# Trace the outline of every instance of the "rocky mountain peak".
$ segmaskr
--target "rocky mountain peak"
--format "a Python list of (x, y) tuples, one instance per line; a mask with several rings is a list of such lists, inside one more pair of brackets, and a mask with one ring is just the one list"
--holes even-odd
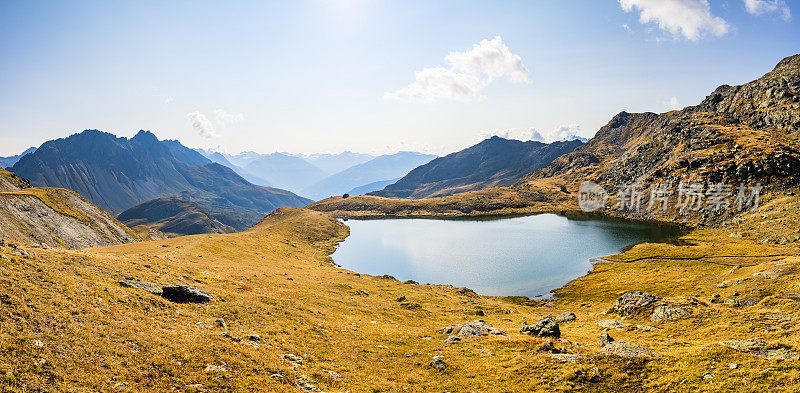
[(790, 70), (794, 69), (796, 73), (800, 68), (800, 54), (795, 54), (797, 55), (790, 56), (783, 59), (777, 64), (773, 71)]

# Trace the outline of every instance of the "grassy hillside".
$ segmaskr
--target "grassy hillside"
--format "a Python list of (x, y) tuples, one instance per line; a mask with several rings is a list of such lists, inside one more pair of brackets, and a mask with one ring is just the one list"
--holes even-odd
[[(798, 268), (797, 247), (757, 244), (711, 231), (694, 232), (674, 244), (643, 244), (610, 259), (630, 263), (600, 262), (592, 273), (558, 290), (559, 302), (478, 296), (452, 287), (402, 283), (391, 278), (358, 275), (331, 265), (329, 255), (349, 229), (324, 214), (302, 209), (281, 209), (247, 232), (222, 235), (200, 235), (81, 251), (29, 249), (38, 255), (22, 257), (0, 248), (11, 260), (0, 260), (2, 303), (0, 307), (0, 385), (12, 390), (77, 391), (139, 390), (216, 391), (313, 391), (308, 384), (329, 392), (424, 391), (544, 391), (582, 389), (591, 391), (686, 390), (702, 391), (741, 390), (754, 385), (778, 389), (800, 382), (800, 363), (794, 360), (770, 360), (720, 345), (724, 340), (760, 338), (773, 347), (796, 352), (800, 307), (793, 292)], [(686, 296), (696, 297), (690, 316), (671, 321), (652, 322), (645, 316), (606, 315), (615, 298), (629, 290), (649, 291), (674, 303), (690, 304)], [(118, 285), (120, 278), (163, 284), (190, 284), (210, 292), (217, 300), (206, 304), (174, 303), (142, 290)], [(508, 337), (488, 335), (445, 345), (441, 327), (479, 319), (507, 332)], [(575, 312), (577, 321), (561, 324), (562, 339), (544, 339), (518, 333), (523, 324), (566, 311)], [(657, 359), (623, 358), (602, 351), (596, 340), (605, 331), (617, 340), (638, 344), (659, 353)], [(759, 297), (755, 304), (745, 307), (708, 302), (714, 292), (733, 299)], [(595, 323), (613, 317), (631, 325), (622, 329), (604, 329)], [(441, 372), (428, 365), (438, 355), (449, 366)], [(716, 288), (722, 281), (749, 279), (736, 286)], [(420, 306), (414, 309), (395, 301), (400, 295)], [(578, 355), (573, 362), (552, 354)], [(291, 361), (287, 354), (302, 357), (302, 364)]]
[(141, 225), (153, 228), (169, 236), (177, 236), (207, 233), (228, 233), (236, 231), (231, 227), (226, 225), (213, 218), (196, 203), (179, 198), (158, 198), (133, 207), (121, 213), (117, 218), (132, 228)]

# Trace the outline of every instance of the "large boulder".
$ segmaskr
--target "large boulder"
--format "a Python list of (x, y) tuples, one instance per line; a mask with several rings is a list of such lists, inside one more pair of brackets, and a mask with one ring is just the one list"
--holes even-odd
[(558, 322), (551, 316), (549, 316), (540, 320), (534, 325), (527, 325), (523, 326), (520, 332), (526, 334), (534, 336), (545, 337), (560, 338), (560, 330)]
[(621, 315), (626, 316), (648, 311), (655, 307), (656, 304), (663, 299), (652, 294), (639, 291), (629, 291), (620, 296), (614, 303), (612, 307), (613, 310)]
[(442, 332), (446, 334), (452, 334), (444, 341), (448, 343), (456, 342), (469, 337), (483, 336), (489, 334), (503, 336), (509, 336), (506, 332), (487, 324), (481, 320), (476, 321), (463, 324), (455, 324), (442, 328)]
[(561, 323), (571, 322), (575, 320), (576, 320), (576, 315), (572, 312), (567, 311), (562, 313), (555, 317), (556, 322)]
[(204, 303), (214, 301), (213, 296), (208, 292), (193, 286), (179, 284), (177, 285), (171, 285), (163, 286), (162, 291), (163, 291), (162, 296), (166, 299), (174, 302), (183, 303)]

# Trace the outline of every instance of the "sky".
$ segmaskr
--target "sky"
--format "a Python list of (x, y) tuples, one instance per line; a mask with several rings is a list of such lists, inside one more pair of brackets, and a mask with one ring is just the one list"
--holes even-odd
[(324, 0), (260, 1), (0, 1), (0, 155), (16, 155), (31, 146), (92, 128), (130, 137), (141, 129), (153, 131), (160, 139), (178, 139), (185, 145), (235, 153), (240, 151), (310, 153), (336, 153), (346, 150), (376, 154), (413, 150), (441, 155), (460, 150), (492, 135), (550, 141), (573, 135), (590, 137), (618, 112), (663, 112), (698, 103), (720, 84), (742, 84), (769, 72), (780, 59), (800, 52), (800, 6), (787, 0), (712, 0), (418, 1)]

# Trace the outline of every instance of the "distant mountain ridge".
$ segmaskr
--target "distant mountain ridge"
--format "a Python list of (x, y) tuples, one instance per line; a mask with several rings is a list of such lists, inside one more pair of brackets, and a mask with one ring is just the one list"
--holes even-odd
[(240, 166), (232, 163), (224, 154), (208, 150), (208, 151), (200, 149), (193, 149), (201, 154), (206, 158), (211, 161), (222, 165), (228, 167), (248, 181), (254, 184), (266, 187), (271, 187), (272, 185), (270, 182), (262, 178), (251, 173)]
[(132, 138), (118, 138), (112, 134), (95, 130), (87, 130), (69, 137), (46, 142), (35, 152), (24, 157), (11, 168), (13, 172), (30, 180), (34, 185), (65, 188), (74, 190), (107, 211), (117, 213), (152, 199), (178, 195), (199, 205), (215, 219), (238, 230), (244, 229), (256, 223), (268, 213), (280, 207), (288, 206), (297, 207), (306, 205), (310, 201), (285, 190), (256, 186), (242, 178), (231, 169), (216, 163), (208, 163), (205, 157), (175, 141), (161, 142), (150, 131), (141, 131)]
[(352, 151), (346, 151), (337, 154), (327, 153), (318, 153), (298, 156), (321, 169), (325, 172), (330, 175), (340, 172), (349, 168), (366, 162), (372, 159), (376, 158), (376, 156), (368, 154), (351, 152)]
[(380, 156), (361, 164), (351, 167), (333, 175), (327, 177), (301, 191), (302, 194), (314, 199), (320, 199), (335, 195), (342, 195), (357, 187), (361, 187), (368, 184), (399, 178), (418, 166), (427, 163), (438, 156), (414, 152), (402, 151), (394, 154)]
[(254, 176), (266, 180), (273, 186), (298, 192), (307, 186), (327, 176), (323, 170), (300, 157), (284, 153), (263, 154), (252, 152), (244, 152), (237, 155), (222, 155), (228, 160)]
[(574, 150), (584, 143), (579, 140), (564, 141), (547, 144), (541, 142), (512, 140), (494, 136), (464, 150), (441, 157), (414, 169), (395, 183), (380, 190), (368, 194), (385, 197), (417, 199), (448, 195), (491, 187), (512, 185), (525, 175), (549, 164), (555, 159)]

